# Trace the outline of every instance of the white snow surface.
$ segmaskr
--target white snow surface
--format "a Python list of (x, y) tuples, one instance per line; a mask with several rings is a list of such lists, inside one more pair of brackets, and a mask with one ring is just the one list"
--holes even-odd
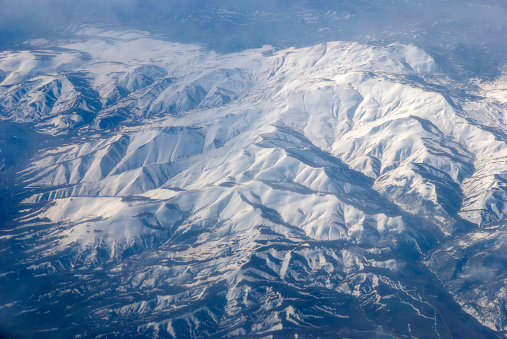
[[(255, 246), (255, 240), (273, 241), (261, 228), (301, 244), (308, 240), (340, 241), (389, 253), (405, 243), (419, 253), (426, 242), (445, 242), (464, 223), (474, 228), (505, 221), (507, 214), (507, 137), (503, 118), (507, 113), (504, 91), (499, 82), (481, 85), (491, 95), (454, 97), (438, 89), (455, 85), (429, 54), (415, 46), (395, 45), (376, 47), (347, 42), (333, 42), (300, 49), (275, 50), (269, 47), (230, 54), (217, 54), (198, 46), (164, 42), (139, 33), (89, 31), (89, 39), (60, 45), (58, 49), (0, 53), (0, 104), (6, 118), (21, 122), (34, 122), (42, 132), (58, 136), (78, 128), (81, 132), (64, 144), (45, 147), (19, 175), (33, 194), (24, 200), (25, 204), (50, 202), (43, 209), (19, 219), (20, 224), (33, 225), (42, 220), (59, 225), (44, 236), (54, 244), (43, 253), (50, 255), (77, 246), (91, 265), (97, 257), (91, 249), (104, 246), (113, 259), (135, 243), (149, 248), (146, 238), (157, 237), (165, 241), (176, 235), (197, 234), (193, 247), (179, 256), (220, 258), (223, 244), (244, 250), (226, 262), (216, 261), (214, 269), (231, 285), (227, 297), (232, 314), (239, 299), (249, 304), (239, 281), (250, 279), (238, 268)], [(364, 292), (360, 286), (397, 285), (389, 278), (362, 272), (332, 288), (359, 298)], [(252, 333), (274, 332), (283, 321), (303, 325), (305, 317), (289, 305), (253, 327)], [(145, 286), (157, 285), (157, 276), (181, 285), (207, 272), (167, 272), (167, 266), (138, 281)], [(283, 279), (287, 279), (291, 251), (269, 254), (277, 259), (266, 264)], [(488, 318), (481, 315), (495, 312), (482, 304), (487, 311), (479, 313), (470, 305), (465, 310), (489, 327), (507, 330), (503, 317)], [(344, 275), (364, 268), (364, 259), (341, 252)], [(324, 258), (337, 254), (304, 253), (315, 269), (335, 270)], [(183, 317), (192, 329), (200, 326), (194, 312), (213, 315), (210, 309), (200, 309)], [(170, 322), (146, 324), (145, 329), (174, 331)], [(367, 265), (398, 271), (396, 259)], [(179, 303), (174, 299), (157, 302), (158, 307)], [(114, 311), (122, 313), (133, 311), (129, 308)], [(242, 326), (233, 333), (244, 334)]]

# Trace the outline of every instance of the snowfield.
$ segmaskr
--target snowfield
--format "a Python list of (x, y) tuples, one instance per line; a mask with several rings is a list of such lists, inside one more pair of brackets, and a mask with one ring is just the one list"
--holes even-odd
[[(0, 231), (2, 254), (0, 314), (8, 324), (21, 324), (36, 316), (53, 329), (45, 334), (64, 337), (71, 333), (86, 336), (142, 335), (154, 337), (259, 337), (292, 335), (360, 337), (382, 334), (388, 337), (496, 337), (507, 331), (505, 225), (507, 214), (507, 144), (505, 75), (494, 83), (460, 84), (424, 50), (412, 45), (371, 46), (348, 42), (332, 42), (305, 48), (279, 50), (269, 47), (222, 55), (195, 45), (169, 43), (140, 32), (101, 31), (88, 29), (81, 32), (81, 39), (50, 47), (0, 53), (0, 117), (5, 121), (30, 124), (47, 138), (15, 174), (23, 202), (12, 228)], [(21, 276), (26, 286), (43, 286), (31, 292), (15, 288)]]

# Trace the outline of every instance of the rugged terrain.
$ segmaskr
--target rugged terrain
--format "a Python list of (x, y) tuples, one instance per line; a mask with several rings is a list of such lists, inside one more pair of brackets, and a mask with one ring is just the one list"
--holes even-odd
[(506, 288), (507, 144), (505, 75), (490, 81), (460, 81), (423, 49), (412, 45), (392, 44), (381, 47), (350, 42), (330, 42), (303, 48), (278, 49), (268, 46), (223, 55), (192, 44), (171, 43), (140, 32), (106, 31), (89, 28), (78, 31), (79, 38), (71, 41), (32, 40), (23, 49), (0, 52), (0, 156), (3, 227), (0, 233), (0, 327), (5, 333), (21, 337), (117, 336), (204, 337), (248, 336), (435, 337), (502, 337), (507, 329)]

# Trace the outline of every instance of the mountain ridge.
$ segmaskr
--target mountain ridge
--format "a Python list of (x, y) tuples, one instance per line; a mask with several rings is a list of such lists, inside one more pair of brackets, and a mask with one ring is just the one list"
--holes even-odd
[[(501, 337), (505, 331), (504, 284), (490, 282), (502, 278), (504, 204), (507, 142), (501, 123), (506, 112), (501, 90), (477, 100), (481, 88), (498, 84), (463, 85), (455, 80), (429, 54), (415, 46), (396, 44), (380, 47), (338, 41), (299, 49), (275, 50), (269, 46), (225, 55), (207, 51), (198, 46), (163, 42), (141, 33), (93, 32), (93, 37), (64, 44), (46, 51), (2, 52), (0, 98), (4, 121), (29, 122), (49, 139), (15, 175), (23, 200), (13, 228), (1, 230), (4, 285), (12, 288), (20, 275), (34, 283), (58, 279), (57, 287), (46, 286), (26, 299), (2, 293), (3, 315), (15, 325), (33, 313), (56, 328), (50, 333), (62, 336), (76, 330), (82, 335), (116, 335), (105, 324), (121, 332), (155, 336), (280, 336), (299, 333), (317, 337), (339, 332), (345, 336), (444, 336), (473, 333), (478, 337)], [(446, 255), (446, 245), (467, 240), (454, 248), (475, 259), (453, 267), (455, 256)], [(478, 235), (489, 229), (498, 248), (491, 253), (473, 248), (485, 240)], [(54, 298), (56, 306), (48, 314), (36, 304)], [(67, 313), (75, 324), (63, 324), (57, 314)], [(91, 306), (85, 312), (66, 298)], [(83, 311), (88, 322), (76, 324)]]

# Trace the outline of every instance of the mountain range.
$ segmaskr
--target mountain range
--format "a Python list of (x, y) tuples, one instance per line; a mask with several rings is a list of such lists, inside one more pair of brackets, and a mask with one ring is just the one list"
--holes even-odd
[(413, 44), (392, 43), (380, 45), (346, 41), (324, 42), (305, 47), (278, 48), (268, 45), (239, 51), (217, 52), (198, 44), (170, 42), (146, 32), (75, 26), (73, 39), (31, 39), (19, 48), (0, 52), (0, 218), (0, 327), (3, 334), (18, 337), (235, 337), (460, 338), (503, 338), (507, 329), (507, 242), (507, 92), (505, 71), (492, 79), (460, 78), (440, 58)]

